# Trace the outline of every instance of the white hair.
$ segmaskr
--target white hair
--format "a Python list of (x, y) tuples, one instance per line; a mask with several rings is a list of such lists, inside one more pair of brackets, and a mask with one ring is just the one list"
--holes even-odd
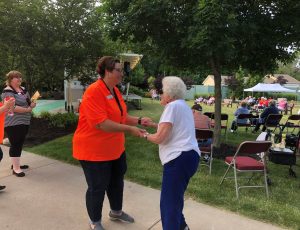
[(173, 99), (184, 99), (184, 98), (186, 91), (186, 86), (182, 79), (178, 77), (174, 76), (167, 76), (169, 77), (164, 77), (162, 81), (163, 89), (163, 93), (166, 94)]

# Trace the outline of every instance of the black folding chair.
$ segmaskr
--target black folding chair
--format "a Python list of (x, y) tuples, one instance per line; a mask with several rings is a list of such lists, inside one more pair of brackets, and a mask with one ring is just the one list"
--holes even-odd
[[(240, 114), (237, 116), (237, 120), (236, 125), (238, 130), (238, 127), (245, 127), (246, 133), (249, 127), (250, 128), (255, 126), (252, 123), (252, 119), (254, 118), (253, 114), (249, 113), (251, 114)], [(239, 120), (240, 120), (242, 119), (246, 122), (240, 123)]]
[[(297, 129), (295, 128), (299, 129), (300, 127), (300, 115), (290, 115), (287, 120), (285, 124), (283, 125), (281, 131), (282, 129), (282, 133), (286, 127), (286, 132), (288, 133), (292, 133)], [(293, 129), (291, 130), (293, 131), (289, 132), (289, 128)]]
[(269, 114), (265, 121), (264, 125), (264, 129), (262, 130), (268, 129), (272, 131), (273, 132), (275, 132), (278, 127), (281, 131), (280, 126), (280, 120), (282, 119), (283, 115), (281, 114)]
[[(228, 120), (228, 114), (221, 114), (221, 130), (224, 129), (225, 131), (225, 135), (227, 138), (227, 134)], [(215, 124), (213, 121), (211, 124), (212, 129), (213, 127), (214, 129)], [(212, 114), (212, 119), (214, 119), (214, 114)]]

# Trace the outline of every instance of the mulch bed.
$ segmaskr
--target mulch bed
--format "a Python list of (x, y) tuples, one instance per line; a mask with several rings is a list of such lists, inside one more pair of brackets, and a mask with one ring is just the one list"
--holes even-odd
[(27, 136), (25, 141), (24, 146), (29, 147), (35, 146), (52, 140), (75, 132), (76, 126), (69, 127), (63, 128), (65, 127), (51, 127), (50, 128), (49, 123), (46, 119), (32, 117), (31, 122)]

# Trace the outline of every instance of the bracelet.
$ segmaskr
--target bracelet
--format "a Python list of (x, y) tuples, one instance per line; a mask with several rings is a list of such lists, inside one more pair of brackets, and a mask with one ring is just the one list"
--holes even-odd
[(139, 117), (138, 120), (138, 125), (141, 125), (142, 117)]

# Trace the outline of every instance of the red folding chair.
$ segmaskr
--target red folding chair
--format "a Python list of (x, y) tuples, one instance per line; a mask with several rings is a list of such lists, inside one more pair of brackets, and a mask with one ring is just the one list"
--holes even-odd
[[(200, 146), (199, 148), (201, 152), (201, 158), (200, 165), (203, 165), (208, 167), (209, 169), (209, 174), (211, 174), (213, 157), (212, 156), (212, 142), (208, 146)], [(206, 140), (211, 139), (211, 141), (213, 141), (213, 131), (208, 129), (195, 129), (196, 133), (196, 138), (198, 142), (201, 145), (201, 142), (205, 143)]]
[[(269, 197), (268, 186), (268, 182), (266, 166), (266, 154), (271, 146), (272, 145), (270, 141), (246, 141), (241, 143), (239, 147), (234, 156), (229, 156), (225, 158), (225, 162), (228, 166), (227, 170), (221, 180), (220, 185), (224, 182), (225, 179), (234, 178), (235, 180), (236, 197), (239, 198), (239, 189), (244, 188), (258, 188), (263, 187), (265, 188), (267, 197)], [(255, 174), (253, 173), (263, 173), (264, 177), (264, 185), (238, 185), (238, 174), (243, 172)], [(233, 169), (234, 177), (226, 177), (230, 169)], [(259, 159), (257, 159), (257, 153), (265, 153), (260, 155), (263, 157)], [(253, 175), (248, 179), (248, 184), (253, 177)]]

